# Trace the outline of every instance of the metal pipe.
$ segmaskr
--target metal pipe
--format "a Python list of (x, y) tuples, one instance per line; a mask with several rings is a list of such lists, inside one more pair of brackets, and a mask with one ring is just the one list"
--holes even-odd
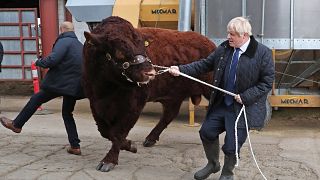
[(265, 0), (263, 0), (262, 3), (262, 11), (261, 26), (261, 43), (263, 43), (264, 39), (264, 31), (265, 17)]
[(199, 32), (200, 34), (201, 30), (200, 24), (201, 22), (201, 17), (200, 19), (201, 14), (201, 10), (200, 5), (201, 5), (201, 1), (195, 1), (193, 2), (194, 10), (194, 30), (195, 32)]
[[(275, 66), (276, 55), (276, 51), (273, 47), (272, 50), (272, 57), (274, 65)], [(271, 95), (275, 95), (275, 80), (273, 80), (272, 87)]]
[(179, 0), (179, 13), (178, 30), (181, 31), (189, 31), (191, 28), (191, 18), (192, 4), (192, 0)]
[(294, 1), (292, 0), (290, 0), (290, 48), (293, 49), (294, 47), (294, 31), (293, 33), (294, 28), (293, 23), (294, 25)]
[(206, 36), (207, 35), (206, 31), (207, 33), (206, 28), (206, 22), (205, 24), (206, 20), (206, 0), (200, 0), (201, 2), (201, 8), (200, 6), (201, 10), (201, 18), (200, 16), (201, 20), (201, 34)]
[(246, 0), (242, 0), (242, 16), (244, 17), (248, 16), (246, 15), (246, 11), (247, 1)]
[[(52, 49), (52, 45), (55, 41), (58, 36), (59, 32), (58, 27), (59, 26), (58, 21), (58, 1), (54, 0), (49, 0), (45, 1), (39, 1), (39, 7), (41, 19), (41, 32), (42, 52), (42, 56), (44, 57), (50, 54), (50, 53)], [(41, 76), (44, 77), (47, 71), (47, 69), (41, 69)]]

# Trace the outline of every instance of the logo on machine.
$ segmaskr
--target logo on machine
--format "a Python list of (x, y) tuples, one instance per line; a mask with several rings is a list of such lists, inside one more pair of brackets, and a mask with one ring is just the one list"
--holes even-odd
[(308, 99), (281, 99), (281, 104), (294, 104), (296, 105), (301, 104), (299, 105), (305, 104), (309, 104), (309, 103)]
[(150, 13), (155, 14), (176, 14), (177, 13), (176, 9), (154, 9), (150, 11), (152, 12)]

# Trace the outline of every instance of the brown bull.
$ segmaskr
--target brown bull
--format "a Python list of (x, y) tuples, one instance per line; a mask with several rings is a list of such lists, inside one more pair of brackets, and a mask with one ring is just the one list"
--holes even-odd
[[(207, 38), (195, 32), (180, 32), (172, 30), (149, 28), (140, 28), (136, 29), (127, 21), (118, 17), (110, 17), (105, 19), (90, 33), (85, 32), (86, 41), (84, 47), (84, 83), (86, 95), (89, 98), (91, 110), (99, 131), (102, 136), (112, 141), (112, 146), (110, 150), (97, 166), (97, 170), (102, 171), (110, 171), (118, 162), (118, 158), (120, 150), (127, 150), (135, 153), (137, 149), (133, 142), (126, 139), (127, 135), (138, 119), (143, 108), (147, 102), (160, 102), (163, 107), (163, 114), (158, 124), (145, 139), (144, 146), (151, 146), (155, 144), (161, 133), (178, 114), (181, 104), (187, 97), (191, 97), (194, 104), (199, 104), (202, 94), (208, 99), (211, 91), (210, 88), (183, 77), (175, 77), (167, 73), (162, 74), (155, 77), (155, 70), (152, 64), (167, 67), (174, 65), (185, 64), (198, 59), (207, 57), (212, 50), (215, 49), (215, 45)], [(212, 84), (212, 75), (208, 74), (197, 78)]]

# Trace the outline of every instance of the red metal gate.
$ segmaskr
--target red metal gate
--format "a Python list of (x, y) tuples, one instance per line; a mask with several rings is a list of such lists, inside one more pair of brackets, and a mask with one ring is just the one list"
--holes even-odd
[(2, 63), (2, 71), (0, 74), (0, 81), (32, 81), (31, 72), (31, 62), (39, 57), (39, 35), (37, 17), (37, 8), (21, 8), (13, 9), (9, 9), (0, 9), (0, 40), (3, 45), (4, 49), (4, 55)]

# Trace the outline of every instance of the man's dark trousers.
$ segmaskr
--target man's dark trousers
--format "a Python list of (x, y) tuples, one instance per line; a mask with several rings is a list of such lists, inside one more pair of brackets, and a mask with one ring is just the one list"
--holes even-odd
[[(14, 126), (17, 128), (22, 128), (23, 126), (43, 103), (45, 103), (57, 97), (59, 97), (63, 95), (55, 93), (54, 93), (42, 90), (39, 91), (39, 92), (33, 95), (13, 122)], [(72, 147), (80, 147), (79, 143), (80, 143), (77, 132), (75, 123), (72, 112), (73, 112), (75, 104), (77, 99), (75, 97), (69, 96), (63, 96), (63, 100), (62, 111), (62, 115), (68, 136), (68, 138), (69, 142)]]
[[(199, 132), (200, 134), (201, 140), (208, 143), (212, 143), (215, 139), (219, 137), (219, 135), (225, 131), (226, 131), (225, 140), (224, 144), (222, 147), (223, 152), (227, 155), (235, 155), (235, 123), (237, 116), (234, 112), (233, 107), (233, 103), (231, 106), (227, 106), (222, 102), (216, 107), (210, 108)], [(246, 140), (247, 137), (247, 133), (245, 128), (239, 128), (237, 129), (238, 133), (238, 151), (239, 153), (240, 149)]]

